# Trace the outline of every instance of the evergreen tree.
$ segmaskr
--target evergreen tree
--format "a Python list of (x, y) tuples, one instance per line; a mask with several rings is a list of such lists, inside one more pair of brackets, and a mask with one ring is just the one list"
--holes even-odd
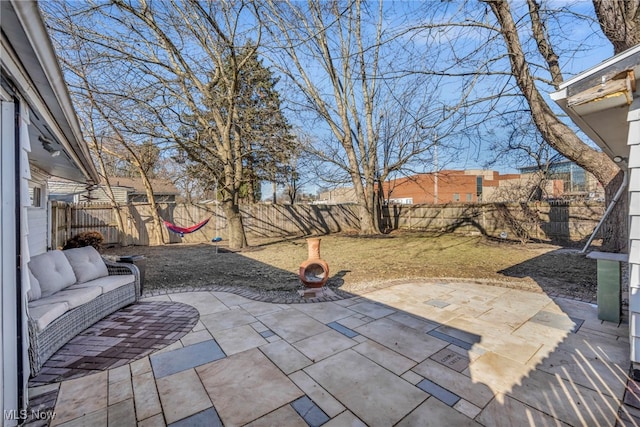
[[(237, 97), (231, 122), (233, 127), (232, 138), (240, 138), (240, 142), (243, 171), (240, 198), (249, 203), (257, 202), (261, 198), (260, 183), (265, 181), (285, 183), (293, 172), (290, 163), (297, 142), (291, 133), (291, 128), (282, 111), (280, 95), (275, 87), (278, 81), (254, 51), (248, 48), (242, 49), (238, 58), (227, 58), (227, 63), (230, 68), (232, 61), (245, 63), (237, 78), (239, 88), (231, 88), (223, 81), (212, 78), (208, 86), (207, 98), (203, 100), (204, 108), (209, 111), (215, 109), (227, 119), (229, 112), (224, 109), (222, 100), (226, 99), (230, 91), (235, 91)], [(198, 136), (203, 150), (198, 152), (199, 158), (205, 150), (209, 159), (207, 169), (203, 168), (200, 162), (188, 162), (187, 173), (209, 191), (214, 191), (220, 184), (224, 165), (220, 162), (219, 157), (213, 150), (210, 138), (217, 138), (215, 127), (203, 128), (192, 119), (187, 118), (188, 128), (193, 130), (185, 133)], [(215, 164), (220, 171), (218, 177), (211, 174), (211, 166)], [(188, 159), (190, 153), (182, 152), (183, 158)]]

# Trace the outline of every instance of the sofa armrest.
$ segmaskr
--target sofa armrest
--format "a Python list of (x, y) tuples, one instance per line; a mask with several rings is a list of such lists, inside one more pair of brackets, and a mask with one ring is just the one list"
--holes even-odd
[(136, 299), (137, 300), (141, 294), (140, 283), (140, 273), (138, 268), (134, 264), (128, 263), (120, 263), (109, 260), (103, 257), (103, 260), (107, 268), (109, 275), (134, 275), (135, 279)]

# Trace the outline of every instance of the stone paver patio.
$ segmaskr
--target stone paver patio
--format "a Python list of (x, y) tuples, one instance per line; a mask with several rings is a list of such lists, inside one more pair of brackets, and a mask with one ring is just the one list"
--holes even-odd
[(74, 379), (29, 389), (33, 402), (40, 396), (55, 396), (53, 426), (218, 426), (332, 426), (553, 425), (592, 426), (638, 425), (638, 409), (623, 404), (629, 369), (628, 326), (598, 321), (593, 304), (512, 289), (467, 283), (416, 282), (399, 284), (352, 298), (328, 302), (301, 304), (271, 304), (224, 292), (188, 292), (148, 298), (143, 301), (177, 301), (197, 308), (200, 318), (193, 330), (172, 344), (131, 363)]

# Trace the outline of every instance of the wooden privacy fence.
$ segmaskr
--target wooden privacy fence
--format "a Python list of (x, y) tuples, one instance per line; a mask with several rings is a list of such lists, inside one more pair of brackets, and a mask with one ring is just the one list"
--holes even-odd
[(385, 207), (382, 214), (383, 220), (391, 229), (425, 230), (439, 232), (477, 233), (495, 237), (505, 236), (510, 239), (523, 240), (535, 239), (544, 241), (561, 242), (579, 241), (589, 237), (604, 213), (603, 203), (576, 202), (566, 203), (535, 203), (508, 203), (425, 205), (398, 205)]
[[(119, 208), (124, 228), (123, 233), (119, 233), (117, 219), (118, 211), (109, 204), (81, 204), (69, 205), (59, 202), (52, 202), (52, 218), (61, 218), (52, 227), (52, 241), (58, 247), (63, 245), (66, 239), (85, 231), (97, 231), (103, 234), (106, 244), (149, 245), (153, 220), (150, 213), (150, 205), (145, 203), (128, 204)], [(334, 233), (344, 231), (353, 231), (358, 229), (358, 220), (353, 207), (345, 205), (330, 206), (322, 205), (276, 205), (257, 204), (240, 206), (244, 226), (248, 237), (268, 237)], [(174, 204), (158, 203), (160, 217), (177, 225), (185, 227), (198, 223), (206, 218), (210, 218), (209, 223), (197, 232), (186, 234), (182, 237), (163, 228), (164, 241), (170, 243), (186, 242), (193, 243), (209, 241), (216, 237), (221, 237), (225, 242), (228, 238), (227, 222), (221, 206), (213, 204), (194, 205), (190, 204)]]
[[(535, 239), (554, 242), (579, 241), (589, 237), (604, 212), (602, 203), (571, 202), (573, 203), (483, 204), (414, 205), (396, 205), (384, 207), (382, 213), (383, 224), (388, 229), (422, 230), (440, 232), (452, 232), (493, 236), (524, 240)], [(69, 238), (84, 231), (98, 231), (104, 235), (106, 244), (149, 245), (152, 220), (149, 204), (136, 203), (123, 206), (119, 209), (124, 229), (120, 231), (117, 224), (118, 211), (108, 204), (87, 204), (69, 205), (58, 202), (52, 202), (52, 243), (59, 248)], [(274, 237), (332, 233), (358, 230), (359, 223), (356, 205), (280, 205), (256, 204), (240, 206), (247, 237)], [(164, 241), (170, 243), (185, 242), (190, 243), (207, 242), (216, 237), (228, 240), (227, 223), (221, 206), (213, 204), (159, 204), (159, 212), (161, 217), (179, 226), (189, 226), (211, 217), (208, 224), (197, 232), (180, 237), (163, 227)]]

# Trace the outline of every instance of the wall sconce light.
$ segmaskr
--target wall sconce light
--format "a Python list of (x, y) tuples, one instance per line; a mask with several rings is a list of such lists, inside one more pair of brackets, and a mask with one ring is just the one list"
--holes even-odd
[(53, 147), (54, 142), (40, 135), (39, 140), (42, 144), (43, 148), (48, 152), (49, 152), (52, 157), (56, 157), (60, 155), (61, 151)]
[(620, 163), (626, 160), (624, 157), (618, 156), (614, 156), (612, 160), (616, 163)]

